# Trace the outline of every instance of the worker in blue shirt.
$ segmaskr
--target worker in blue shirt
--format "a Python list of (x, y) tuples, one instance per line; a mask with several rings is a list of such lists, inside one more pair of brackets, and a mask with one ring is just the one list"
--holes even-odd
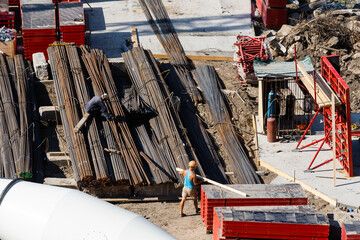
[(196, 184), (197, 186), (206, 181), (197, 181), (197, 178), (195, 172), (196, 166), (196, 162), (194, 161), (190, 161), (188, 165), (189, 165), (189, 169), (181, 171), (178, 173), (184, 176), (184, 186), (182, 192), (182, 199), (180, 203), (180, 217), (182, 217), (186, 216), (183, 212), (183, 208), (187, 197), (194, 197), (194, 205), (196, 213), (200, 213), (200, 209), (198, 207), (197, 193), (195, 188)]
[(112, 120), (112, 116), (108, 113), (107, 109), (104, 103), (104, 101), (109, 100), (109, 98), (107, 94), (105, 93), (100, 96), (95, 96), (90, 100), (87, 103), (85, 107), (87, 113), (88, 113), (91, 115), (97, 115), (100, 111), (102, 116), (103, 115), (106, 119), (107, 120)]

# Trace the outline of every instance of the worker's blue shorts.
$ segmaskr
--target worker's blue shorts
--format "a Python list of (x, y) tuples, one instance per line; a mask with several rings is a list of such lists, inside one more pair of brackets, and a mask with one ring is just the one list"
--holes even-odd
[(183, 187), (182, 193), (182, 197), (195, 197), (196, 195), (196, 189), (194, 188), (195, 189), (190, 189), (186, 187)]

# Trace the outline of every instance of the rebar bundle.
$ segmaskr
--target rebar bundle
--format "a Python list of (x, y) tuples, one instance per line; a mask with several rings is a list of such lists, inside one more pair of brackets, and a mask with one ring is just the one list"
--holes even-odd
[[(108, 61), (104, 53), (100, 50), (93, 50), (89, 51), (84, 47), (82, 45), (82, 59), (92, 81), (93, 88), (96, 95), (100, 95), (104, 93), (108, 93), (110, 101), (107, 105), (108, 112), (114, 116), (116, 116), (116, 121), (108, 121), (109, 128), (117, 144), (117, 150), (124, 162), (127, 170), (130, 176), (130, 183), (135, 185), (144, 184), (149, 184), (151, 183), (143, 161), (133, 139), (129, 128), (125, 120), (125, 115), (123, 111), (117, 88), (113, 79)], [(119, 165), (120, 172), (122, 170)]]
[[(186, 149), (182, 134), (177, 127), (178, 121), (176, 118), (171, 97), (169, 92), (165, 91), (165, 85), (160, 73), (156, 68), (156, 62), (152, 62), (151, 53), (147, 51), (148, 57), (142, 48), (135, 48), (130, 52), (124, 52), (123, 56), (127, 70), (136, 89), (141, 98), (151, 107), (156, 110), (157, 116), (149, 120), (153, 137), (156, 140), (151, 142), (157, 146), (149, 146), (150, 140), (145, 141), (149, 144), (143, 145), (144, 149), (149, 157), (165, 170), (162, 174), (169, 175), (180, 179), (176, 173), (176, 167), (186, 168), (189, 161), (194, 160), (198, 162), (198, 169), (203, 176), (204, 174), (202, 168), (194, 152)], [(143, 129), (137, 129), (143, 138), (147, 136)], [(153, 150), (161, 150), (161, 154)], [(153, 148), (151, 153), (149, 147)]]
[(195, 71), (196, 78), (198, 79), (200, 86), (204, 94), (205, 100), (209, 106), (210, 111), (214, 121), (215, 121), (215, 126), (221, 138), (231, 163), (231, 167), (234, 173), (234, 176), (237, 181), (242, 184), (260, 183), (260, 180), (250, 162), (237, 136), (233, 126), (231, 123), (231, 119), (224, 101), (218, 86), (218, 77), (213, 67), (207, 66), (198, 66)]
[[(31, 104), (30, 97), (30, 87), (31, 81), (30, 74), (22, 56), (17, 54), (15, 58), (5, 57), (0, 53), (0, 60), (1, 64), (0, 73), (0, 157), (0, 177), (14, 178), (21, 177), (28, 180), (33, 178), (33, 173), (32, 157), (33, 149), (33, 140), (35, 137), (33, 133), (34, 127), (33, 117), (30, 111)], [(37, 172), (38, 166), (33, 169)], [(36, 106), (34, 101), (33, 106)]]
[[(110, 182), (110, 177), (112, 170), (107, 167), (112, 165), (108, 164), (105, 157), (103, 147), (101, 144), (99, 133), (95, 118), (91, 118), (88, 122), (87, 127), (87, 133), (88, 143), (91, 155), (92, 163), (94, 168), (96, 179), (101, 183), (105, 184)], [(85, 81), (80, 60), (76, 46), (72, 45), (68, 45), (65, 47), (69, 63), (69, 70), (71, 71), (77, 98), (79, 102), (80, 108), (82, 115), (86, 114), (85, 107), (86, 103), (90, 100), (90, 93)]]
[(198, 114), (197, 110), (194, 106), (181, 81), (178, 80), (178, 76), (173, 69), (171, 65), (169, 69), (170, 73), (167, 77), (166, 81), (170, 89), (172, 90), (176, 97), (180, 97), (181, 101), (179, 112), (179, 116), (189, 137), (190, 141), (201, 164), (207, 176), (212, 179), (218, 182), (224, 183), (228, 183), (227, 176), (225, 175), (225, 171), (220, 160), (219, 156), (211, 139), (203, 124), (202, 120)]
[(203, 100), (199, 92), (196, 87), (196, 84), (189, 70), (194, 68), (188, 60), (186, 56), (177, 34), (169, 16), (163, 3), (161, 0), (139, 0), (141, 6), (150, 25), (169, 57), (172, 64), (173, 64), (180, 79), (190, 95), (193, 102), (197, 102)]
[(75, 179), (79, 182), (86, 184), (90, 182), (95, 178), (91, 168), (90, 161), (85, 141), (85, 138), (83, 134), (75, 134), (74, 128), (80, 119), (80, 111), (78, 107), (74, 85), (69, 68), (69, 64), (64, 46), (53, 46), (48, 48), (47, 52), (48, 52), (52, 73), (54, 80), (55, 88), (58, 104), (67, 142), (68, 143), (70, 156), (74, 167)]
[(0, 54), (0, 62), (1, 66), (0, 73), (0, 94), (4, 109), (4, 113), (8, 130), (8, 132), (10, 139), (10, 144), (12, 151), (12, 158), (15, 165), (16, 173), (20, 173), (22, 169), (21, 167), (22, 163), (21, 163), (19, 151), (20, 146), (19, 139), (20, 141), (19, 125), (17, 116), (18, 112), (15, 107), (15, 103), (13, 95), (13, 91), (11, 87), (11, 84), (7, 67), (6, 61), (3, 55), (4, 54)]
[(31, 172), (32, 165), (31, 160), (31, 129), (29, 118), (30, 118), (29, 107), (29, 84), (28, 86), (29, 75), (25, 66), (24, 60), (21, 55), (17, 55), (14, 57), (15, 69), (16, 75), (15, 75), (17, 87), (17, 94), (19, 110), (19, 115), (20, 137), (20, 148), (18, 149), (19, 153), (19, 169), (18, 173), (27, 172)]

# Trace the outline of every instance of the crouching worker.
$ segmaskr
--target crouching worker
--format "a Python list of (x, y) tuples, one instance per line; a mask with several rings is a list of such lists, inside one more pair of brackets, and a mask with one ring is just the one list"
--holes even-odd
[(195, 172), (196, 166), (196, 162), (194, 161), (190, 161), (189, 164), (189, 168), (190, 169), (181, 171), (178, 173), (184, 176), (184, 186), (182, 192), (182, 199), (180, 203), (180, 216), (182, 217), (186, 216), (183, 212), (183, 208), (187, 197), (194, 197), (194, 202), (195, 212), (199, 214), (200, 210), (198, 207), (197, 193), (195, 188), (196, 184), (197, 186), (206, 181), (198, 181)]
[(91, 116), (95, 116), (100, 113), (101, 113), (101, 115), (105, 117), (107, 121), (108, 120), (113, 120), (113, 118), (108, 112), (104, 102), (105, 101), (109, 100), (109, 98), (107, 94), (105, 93), (100, 96), (94, 96), (92, 99), (88, 101), (85, 107), (87, 114), (88, 112)]

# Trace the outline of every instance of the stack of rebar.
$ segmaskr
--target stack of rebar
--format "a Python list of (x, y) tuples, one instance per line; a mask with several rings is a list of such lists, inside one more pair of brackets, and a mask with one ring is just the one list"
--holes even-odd
[(0, 156), (0, 177), (14, 178), (19, 177), (26, 179), (31, 179), (33, 170), (32, 161), (33, 144), (32, 143), (34, 137), (33, 132), (35, 124), (30, 112), (30, 73), (21, 55), (16, 55), (15, 58), (5, 58), (3, 54), (0, 54), (0, 61), (1, 65), (0, 72)]
[(220, 136), (230, 160), (232, 170), (233, 170), (235, 179), (238, 183), (245, 184), (260, 183), (260, 180), (249, 160), (237, 136), (233, 126), (231, 123), (231, 119), (224, 101), (218, 86), (218, 77), (213, 67), (207, 66), (198, 66), (195, 71), (196, 78), (197, 78), (204, 95), (205, 100), (209, 106), (212, 118), (215, 122), (215, 126)]
[(69, 63), (64, 46), (58, 46), (49, 47), (47, 51), (48, 52), (51, 68), (54, 81), (56, 94), (61, 117), (68, 146), (71, 159), (74, 167), (75, 177), (76, 181), (85, 184), (90, 182), (95, 178), (91, 167), (90, 160), (85, 141), (85, 138), (83, 134), (76, 134), (73, 129), (79, 121), (81, 114), (78, 106), (78, 102), (74, 85), (69, 67)]
[[(99, 131), (96, 122), (94, 118), (90, 118), (87, 125), (87, 135), (90, 152), (94, 170), (96, 178), (100, 183), (106, 184), (110, 182), (110, 175), (111, 168), (111, 164), (107, 164), (103, 148), (100, 141)], [(77, 98), (79, 102), (80, 109), (83, 116), (86, 112), (85, 107), (86, 103), (90, 100), (90, 92), (86, 84), (80, 60), (77, 49), (74, 45), (67, 45), (65, 48), (69, 62), (69, 70), (71, 71)]]
[[(151, 137), (148, 136), (145, 129), (137, 129), (140, 135), (143, 143), (143, 147), (151, 161), (155, 161), (158, 166), (166, 171), (157, 171), (163, 175), (158, 178), (166, 178), (168, 174), (173, 177), (178, 176), (176, 173), (176, 167), (187, 168), (187, 165), (190, 160), (197, 160), (199, 172), (204, 175), (201, 165), (192, 149), (186, 147), (185, 135), (181, 136), (182, 132), (177, 126), (179, 122), (176, 116), (171, 97), (164, 84), (164, 81), (154, 59), (150, 52), (146, 52), (141, 48), (135, 48), (130, 52), (126, 52), (122, 54), (128, 72), (135, 87), (137, 92), (146, 103), (156, 111), (157, 115), (149, 120), (150, 126), (153, 133), (152, 138), (156, 141), (151, 141)], [(146, 137), (148, 140), (144, 141)]]
[(108, 121), (109, 129), (113, 135), (114, 138), (117, 145), (117, 151), (123, 160), (130, 175), (130, 183), (136, 185), (147, 184), (151, 183), (147, 170), (133, 139), (127, 123), (125, 120), (125, 115), (123, 111), (117, 88), (113, 79), (108, 61), (104, 53), (100, 50), (93, 49), (89, 51), (82, 45), (82, 59), (92, 81), (93, 88), (96, 95), (100, 95), (106, 92), (109, 96), (110, 102), (107, 103), (107, 108), (109, 113), (116, 117), (116, 121)]
[(196, 84), (192, 76), (190, 71), (193, 67), (186, 57), (184, 50), (182, 46), (164, 5), (163, 4), (162, 0), (139, 0), (140, 4), (151, 27), (165, 50), (169, 57), (172, 64), (173, 64), (177, 74), (185, 87), (193, 102), (198, 102), (202, 100), (202, 97), (197, 89)]

